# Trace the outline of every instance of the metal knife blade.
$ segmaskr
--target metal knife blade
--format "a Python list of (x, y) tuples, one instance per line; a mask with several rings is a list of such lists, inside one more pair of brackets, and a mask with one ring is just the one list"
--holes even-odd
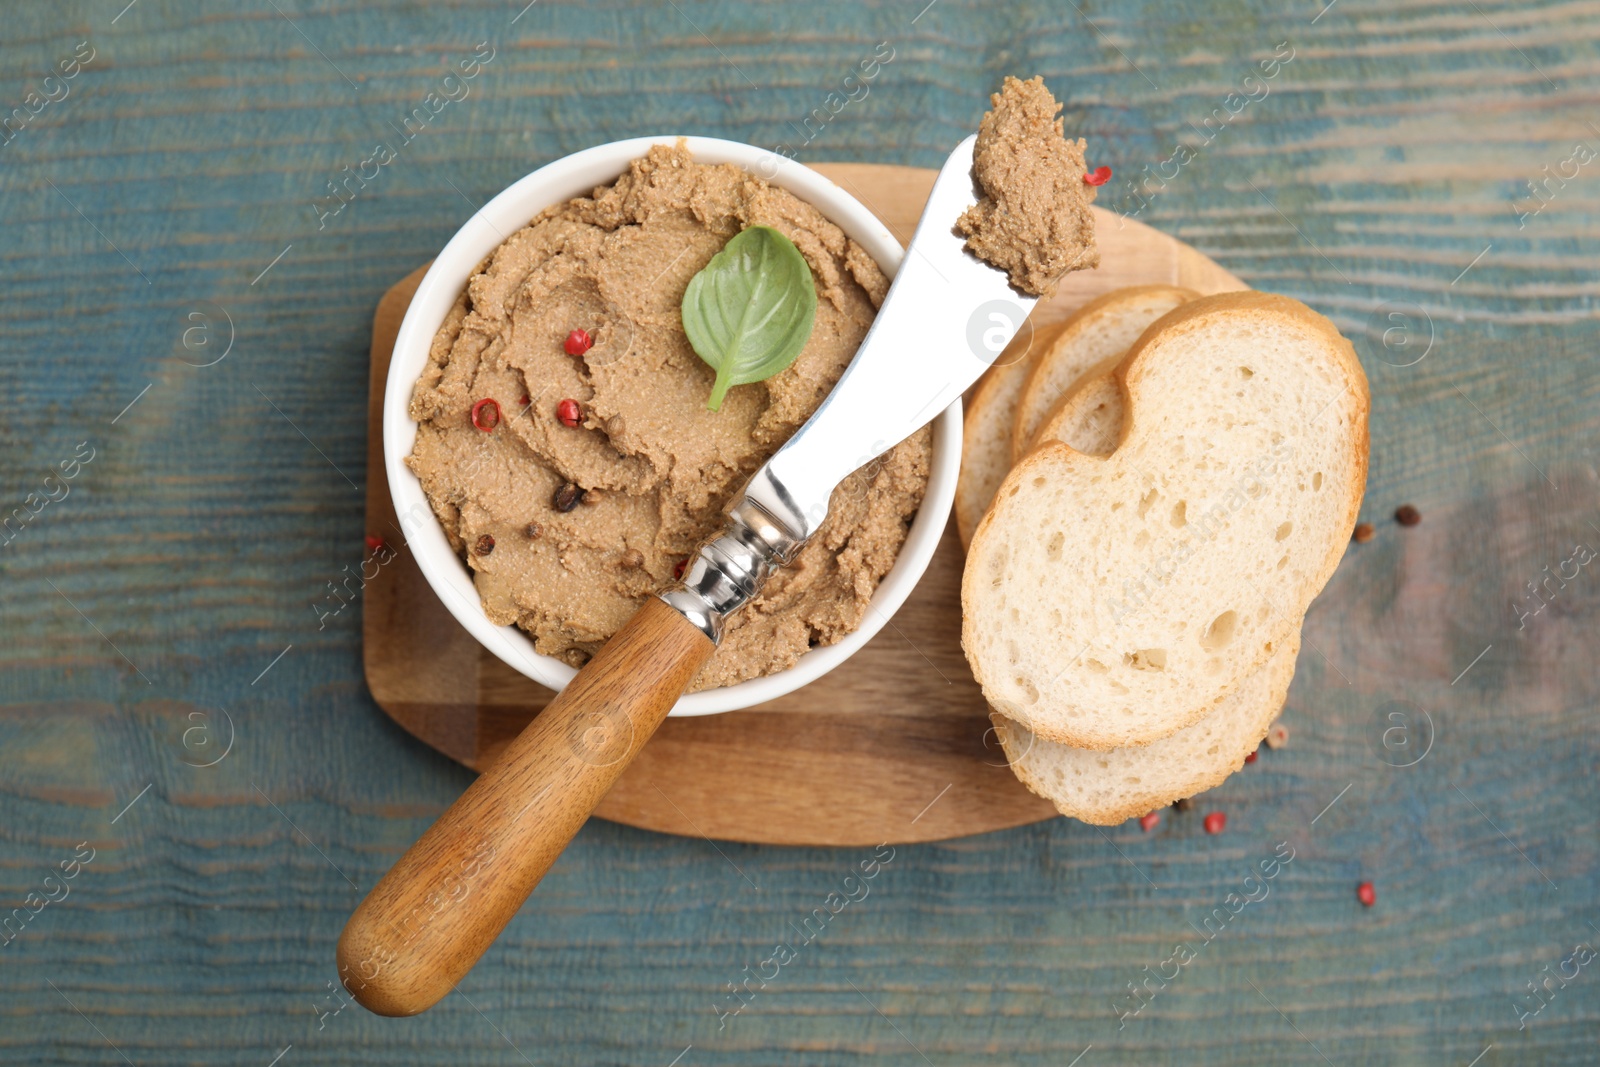
[(976, 259), (953, 229), (958, 217), (976, 202), (972, 135), (960, 143), (942, 166), (910, 245), (870, 330), (839, 382), (807, 422), (754, 474), (743, 495), (784, 526), (789, 537), (802, 542), (818, 530), (826, 516), (831, 493), (849, 474), (891, 448), (937, 416), (987, 369), (1021, 327), (1038, 298), (1019, 295), (1009, 284), (1005, 273)]

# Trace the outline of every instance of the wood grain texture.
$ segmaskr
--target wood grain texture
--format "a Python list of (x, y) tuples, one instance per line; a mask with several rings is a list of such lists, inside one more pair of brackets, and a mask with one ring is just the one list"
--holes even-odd
[[(1158, 0), (1099, 3), (574, 4), (196, 3), (188, 0), (8, 4), (0, 48), (0, 115), (8, 115), (84, 39), (97, 57), (0, 150), (1, 518), (89, 441), (95, 457), (0, 550), (0, 913), (32, 915), (0, 951), (0, 1062), (48, 1065), (716, 1065), (1148, 1065), (1588, 1065), (1600, 1023), (1600, 978), (1590, 965), (1520, 1027), (1515, 998), (1600, 926), (1600, 754), (1595, 733), (1600, 587), (1593, 564), (1529, 597), (1600, 526), (1600, 197), (1592, 165), (1534, 199), (1526, 186), (1600, 138), (1600, 12), (1588, 1)], [(677, 130), (794, 148), (798, 158), (931, 167), (974, 125), (1003, 74), (1038, 72), (1067, 104), (1066, 121), (1116, 173), (1101, 206), (1137, 210), (1121, 180), (1159, 171), (1179, 142), (1200, 148), (1139, 214), (1258, 288), (1289, 293), (1331, 316), (1356, 342), (1374, 390), (1368, 544), (1354, 547), (1310, 615), (1286, 718), (1293, 735), (1191, 813), (1100, 832), (1059, 819), (953, 841), (900, 846), (868, 883), (869, 849), (718, 844), (592, 820), (466, 982), (419, 1020), (381, 1020), (334, 998), (334, 946), (350, 910), (472, 777), (395, 726), (367, 697), (360, 656), (363, 560), (368, 343), (372, 308), (398, 276), (433, 255), (486, 198), (543, 162), (618, 137)], [(483, 40), (495, 58), (321, 229), (313, 205)], [(1281, 840), (1297, 858), (1203, 947), (1205, 923)], [(1197, 955), (1120, 1027), (1116, 1004), (1183, 940)], [(1281, 41), (1295, 57), (1224, 126), (1214, 114)], [(843, 82), (882, 42), (894, 50), (865, 97)], [(899, 818), (916, 826), (971, 798), (935, 790)], [(82, 842), (95, 851), (60, 898), (61, 875)], [(1211, 806), (1229, 815), (1220, 837), (1197, 826)], [(1412, 529), (1389, 519), (1402, 502), (1423, 513)], [(1376, 883), (1376, 908), (1355, 902), (1360, 880)], [(778, 938), (797, 951), (772, 977)]]
[[(669, 720), (648, 750), (601, 802), (598, 815), (641, 828), (726, 840), (789, 845), (850, 845), (938, 840), (1016, 826), (1055, 816), (1053, 807), (1020, 786), (1007, 766), (959, 644), (959, 586), (964, 557), (951, 526), (923, 580), (889, 627), (842, 667), (796, 693), (729, 716)], [(363, 660), (373, 698), (405, 729), (457, 761), (478, 769), (487, 766), (552, 696), (483, 649), (446, 611), (404, 548), (385, 478), (367, 485), (367, 526), (384, 532), (401, 556), (387, 567), (392, 578), (367, 590), (363, 620)], [(1104, 264), (1100, 270), (1073, 276), (1030, 320), (1042, 330), (1106, 291), (1137, 283), (1177, 283), (1206, 293), (1242, 289), (1242, 282), (1206, 258), (1139, 222), (1124, 222), (1103, 211), (1096, 214)], [(872, 206), (900, 241), (907, 243), (937, 174), (932, 169), (821, 163), (816, 168)], [(382, 471), (382, 398), (393, 341), (424, 269), (420, 268), (387, 291), (374, 314), (368, 420), (368, 469)], [(914, 823), (902, 824), (901, 814), (944, 788), (971, 799), (960, 805), (938, 806)]]

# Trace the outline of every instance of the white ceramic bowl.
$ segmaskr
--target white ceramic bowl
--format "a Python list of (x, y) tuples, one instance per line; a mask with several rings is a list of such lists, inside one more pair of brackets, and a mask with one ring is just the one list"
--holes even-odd
[[(576, 673), (574, 667), (536, 652), (531, 639), (515, 626), (494, 626), (484, 613), (468, 567), (451, 548), (426, 499), (419, 480), (402, 462), (411, 452), (418, 428), (407, 413), (414, 385), (425, 364), (432, 339), (478, 263), (511, 234), (544, 209), (614, 181), (653, 145), (676, 142), (676, 137), (645, 137), (605, 144), (562, 158), (524, 177), (487, 203), (445, 246), (424, 277), (406, 313), (395, 344), (384, 396), (384, 455), (389, 486), (405, 537), (424, 576), (456, 620), (502, 661), (538, 683), (559, 691)], [(787, 694), (832, 670), (871, 639), (903, 603), (934, 554), (952, 505), (960, 457), (962, 412), (959, 399), (937, 417), (934, 428), (932, 471), (925, 498), (894, 566), (881, 582), (861, 627), (841, 641), (806, 652), (786, 671), (684, 696), (670, 713), (678, 717), (742, 709)], [(733, 163), (762, 176), (818, 209), (867, 251), (891, 279), (904, 255), (903, 248), (876, 217), (844, 190), (810, 168), (750, 145), (704, 137), (683, 138), (695, 160), (709, 164)]]

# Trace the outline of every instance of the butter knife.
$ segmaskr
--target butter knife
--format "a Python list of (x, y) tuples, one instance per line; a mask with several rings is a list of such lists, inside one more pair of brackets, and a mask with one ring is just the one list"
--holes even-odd
[(698, 549), (679, 586), (649, 599), (375, 886), (349, 919), (337, 947), (340, 980), (357, 1001), (379, 1015), (408, 1016), (425, 1010), (453, 990), (510, 920), (714, 652), (726, 620), (758, 594), (771, 573), (789, 562), (826, 519), (831, 493), (848, 475), (911, 435), (959, 397), (1009, 342), (1037, 301), (1012, 290), (1005, 275), (968, 254), (953, 225), (977, 199), (972, 175), (974, 136), (956, 147), (941, 169), (910, 245), (865, 339), (838, 384), (806, 423), (756, 472), (730, 508), (725, 530)]

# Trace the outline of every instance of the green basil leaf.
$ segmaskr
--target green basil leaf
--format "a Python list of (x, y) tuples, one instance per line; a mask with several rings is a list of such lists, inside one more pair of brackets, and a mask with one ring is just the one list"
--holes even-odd
[(747, 228), (730, 240), (688, 284), (681, 306), (681, 320), (689, 341), (700, 358), (717, 373), (707, 407), (717, 412), (729, 387), (763, 381), (789, 366), (804, 346), (813, 329), (816, 307), (816, 293), (809, 265), (795, 244), (775, 229), (759, 226)]

